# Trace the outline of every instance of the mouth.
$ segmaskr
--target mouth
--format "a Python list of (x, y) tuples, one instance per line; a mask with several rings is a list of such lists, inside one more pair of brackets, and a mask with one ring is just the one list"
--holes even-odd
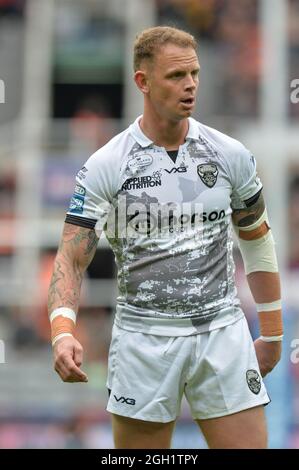
[(191, 107), (194, 106), (195, 100), (195, 98), (194, 97), (191, 97), (181, 100), (180, 101), (183, 105), (187, 107)]

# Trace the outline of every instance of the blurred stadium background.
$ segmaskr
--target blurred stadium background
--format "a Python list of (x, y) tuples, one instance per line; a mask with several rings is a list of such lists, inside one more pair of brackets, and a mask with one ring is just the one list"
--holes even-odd
[[(142, 112), (142, 99), (132, 82), (132, 44), (136, 33), (146, 27), (161, 24), (182, 27), (195, 35), (200, 43), (201, 85), (195, 117), (208, 124), (241, 140), (256, 156), (263, 181), (282, 271), (285, 324), (284, 358), (266, 381), (273, 402), (267, 408), (271, 448), (299, 448), (299, 367), (295, 348), (299, 343), (299, 304), (299, 103), (291, 101), (291, 82), (299, 77), (299, 0), (0, 0), (0, 346), (0, 448), (109, 448), (113, 446), (108, 413), (104, 410), (107, 396), (105, 386), (107, 357), (116, 294), (114, 258), (104, 239), (100, 242), (98, 251), (84, 281), (79, 319), (78, 336), (85, 349), (84, 369), (89, 375), (89, 384), (63, 384), (53, 369), (46, 304), (47, 289), (67, 207), (74, 185), (74, 176), (89, 155)], [(173, 442), (175, 448), (199, 448), (205, 446), (184, 402)], [(236, 277), (242, 301), (253, 335), (257, 335), (255, 307), (245, 281), (239, 254), (236, 249)]]

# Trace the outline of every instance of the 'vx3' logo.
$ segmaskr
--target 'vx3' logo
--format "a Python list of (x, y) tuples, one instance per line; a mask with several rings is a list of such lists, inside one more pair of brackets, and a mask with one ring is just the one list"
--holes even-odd
[(175, 173), (183, 173), (187, 172), (187, 168), (182, 166), (180, 167), (174, 167), (169, 170), (165, 168), (165, 171), (170, 174)]
[(135, 405), (136, 401), (135, 399), (131, 398), (126, 398), (122, 396), (118, 398), (115, 394), (114, 397), (116, 401), (121, 403), (125, 403), (129, 405)]

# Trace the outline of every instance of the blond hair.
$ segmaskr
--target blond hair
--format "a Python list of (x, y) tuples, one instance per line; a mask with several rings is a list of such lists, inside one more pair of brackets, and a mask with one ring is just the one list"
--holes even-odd
[(138, 70), (143, 60), (148, 60), (153, 61), (155, 55), (160, 49), (162, 47), (170, 43), (182, 47), (192, 47), (196, 52), (197, 48), (197, 44), (195, 38), (190, 34), (182, 30), (173, 27), (163, 26), (158, 26), (143, 30), (136, 38), (134, 45), (134, 71)]

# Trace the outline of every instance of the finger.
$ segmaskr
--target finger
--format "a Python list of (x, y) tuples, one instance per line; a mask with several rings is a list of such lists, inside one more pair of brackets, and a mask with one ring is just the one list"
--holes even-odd
[(78, 379), (78, 381), (87, 382), (88, 380), (87, 376), (75, 363), (71, 356), (65, 356), (61, 358), (63, 362), (63, 363), (67, 370), (70, 378)]
[(66, 382), (68, 375), (68, 371), (64, 365), (60, 363), (55, 365), (55, 370), (60, 377), (62, 381)]
[(64, 382), (88, 382), (88, 379), (86, 375), (82, 370), (78, 368), (72, 358), (71, 354), (65, 354), (58, 357), (55, 362), (55, 369), (59, 374)]
[(55, 367), (56, 372), (58, 373), (61, 379), (65, 382), (71, 383), (78, 382), (86, 382), (87, 380), (77, 376), (78, 375), (73, 374), (73, 372), (68, 369), (64, 364), (60, 364), (59, 366)]
[(74, 352), (74, 361), (75, 363), (79, 368), (82, 364), (83, 360), (83, 349), (78, 347), (75, 347)]
[(59, 355), (56, 359), (55, 364), (55, 370), (61, 370), (63, 375), (63, 381), (74, 381), (87, 382), (88, 380), (86, 375), (75, 363), (72, 356), (72, 354), (69, 350), (69, 352), (65, 352)]

